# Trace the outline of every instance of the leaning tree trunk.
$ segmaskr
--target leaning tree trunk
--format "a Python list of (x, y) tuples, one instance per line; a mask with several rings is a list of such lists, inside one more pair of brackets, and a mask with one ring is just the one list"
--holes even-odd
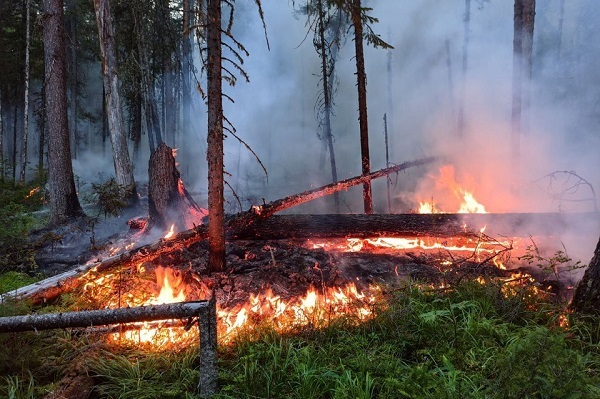
[(133, 206), (139, 203), (133, 173), (133, 167), (130, 159), (124, 122), (119, 92), (119, 81), (117, 71), (117, 60), (116, 47), (109, 0), (94, 0), (94, 5), (98, 29), (100, 49), (102, 60), (102, 69), (107, 108), (107, 116), (111, 142), (113, 150), (113, 157), (116, 180), (119, 185), (123, 186), (126, 191), (126, 200), (129, 206)]
[(70, 149), (67, 110), (66, 79), (66, 63), (63, 0), (44, 0), (44, 14), (43, 27), (46, 100), (46, 108), (48, 131), (48, 174), (50, 198), (50, 224), (62, 224), (73, 218), (79, 217), (84, 215), (83, 211), (77, 197), (72, 166)]
[(214, 272), (224, 270), (225, 266), (224, 196), (223, 123), (222, 88), (222, 78), (221, 63), (222, 59), (221, 38), (221, 0), (208, 0), (207, 13), (207, 46), (208, 50), (207, 71), (208, 99), (208, 125), (207, 150), (208, 174), (208, 199), (209, 221), (209, 269)]
[(592, 314), (600, 314), (600, 240), (599, 240), (592, 259), (582, 279), (578, 284), (571, 304), (571, 309), (577, 312)]
[[(363, 39), (363, 32), (362, 9), (360, 0), (353, 0), (352, 11), (352, 21), (354, 29), (355, 53), (357, 72), (358, 99), (359, 111), (360, 140), (361, 154), (362, 174), (367, 176), (370, 172), (370, 164), (367, 109), (366, 86), (366, 76), (364, 60)], [(373, 210), (371, 184), (369, 180), (363, 184), (363, 191), (364, 213), (371, 214)]]

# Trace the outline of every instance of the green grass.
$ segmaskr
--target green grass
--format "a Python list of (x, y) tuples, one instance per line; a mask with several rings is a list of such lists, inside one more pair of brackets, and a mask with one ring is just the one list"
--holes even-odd
[[(398, 291), (389, 297), (387, 307), (371, 320), (360, 325), (340, 320), (323, 329), (308, 328), (293, 335), (281, 335), (266, 327), (240, 336), (235, 344), (219, 347), (219, 382), (221, 389), (215, 398), (548, 398), (600, 398), (600, 324), (597, 318), (570, 315), (570, 328), (558, 327), (560, 305), (532, 297), (528, 289), (507, 291), (498, 286), (466, 283), (456, 289), (442, 292), (426, 292), (414, 286)], [(0, 346), (12, 348), (2, 359), (0, 397), (7, 397), (11, 391), (19, 392), (19, 398), (43, 398), (42, 392), (69, 372), (74, 359), (86, 357), (86, 373), (95, 379), (94, 398), (194, 398), (198, 379), (197, 346), (178, 352), (148, 353), (130, 348), (110, 348), (94, 337), (57, 332), (40, 336), (32, 334), (1, 336)], [(19, 360), (17, 348), (28, 348)]]

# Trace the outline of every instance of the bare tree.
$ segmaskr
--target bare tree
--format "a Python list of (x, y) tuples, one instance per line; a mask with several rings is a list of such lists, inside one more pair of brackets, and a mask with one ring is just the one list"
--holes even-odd
[(44, 51), (44, 59), (46, 94), (46, 109), (48, 129), (48, 169), (50, 200), (50, 224), (62, 224), (73, 218), (79, 217), (84, 215), (77, 196), (71, 160), (67, 112), (65, 35), (64, 26), (64, 13), (63, 0), (43, 0), (44, 12), (43, 29)]
[(458, 135), (460, 136), (464, 135), (465, 123), (465, 108), (466, 86), (466, 79), (468, 67), (468, 53), (470, 21), (470, 12), (471, 8), (470, 6), (471, 0), (465, 0), (464, 27), (462, 63), (462, 77), (461, 81), (458, 116)]
[(119, 185), (123, 186), (127, 194), (127, 201), (130, 206), (139, 203), (133, 173), (133, 168), (129, 154), (119, 91), (119, 80), (117, 70), (117, 54), (109, 0), (94, 0), (94, 5), (98, 29), (100, 50), (102, 59), (102, 68), (104, 89), (107, 112), (108, 124), (113, 152), (113, 157), (116, 180)]

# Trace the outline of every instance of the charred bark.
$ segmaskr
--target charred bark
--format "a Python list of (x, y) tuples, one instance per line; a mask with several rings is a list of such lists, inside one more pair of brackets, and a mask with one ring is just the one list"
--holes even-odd
[(156, 227), (163, 228), (169, 228), (168, 223), (173, 223), (177, 225), (178, 230), (184, 229), (185, 223), (183, 216), (185, 211), (184, 206), (184, 196), (180, 193), (179, 188), (180, 174), (176, 167), (175, 159), (173, 154), (173, 150), (162, 142), (152, 154), (149, 161), (149, 185), (148, 189), (149, 207), (149, 224), (148, 228)]
[(580, 313), (594, 314), (596, 315), (600, 314), (600, 240), (599, 240), (593, 256), (582, 279), (578, 284), (572, 301), (569, 307), (573, 310)]

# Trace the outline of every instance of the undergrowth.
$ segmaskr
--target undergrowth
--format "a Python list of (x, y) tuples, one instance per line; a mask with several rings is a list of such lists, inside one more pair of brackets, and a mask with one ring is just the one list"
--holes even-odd
[[(492, 282), (486, 285), (465, 283), (455, 289), (442, 291), (427, 291), (414, 284), (397, 289), (389, 295), (385, 309), (368, 321), (359, 325), (339, 319), (323, 329), (306, 328), (293, 335), (281, 335), (266, 327), (239, 336), (235, 343), (219, 348), (219, 382), (221, 389), (215, 398), (583, 398), (600, 398), (600, 323), (596, 317), (568, 315), (569, 328), (560, 327), (562, 307), (532, 293), (533, 287), (511, 288)], [(98, 338), (66, 332), (57, 333), (0, 335), (0, 347), (8, 348), (2, 357), (0, 397), (9, 397), (9, 392), (18, 392), (17, 398), (38, 398), (52, 389), (57, 380), (72, 372), (78, 358), (85, 357), (85, 368), (81, 372), (93, 379), (92, 398), (193, 398), (198, 380), (198, 348), (186, 348), (179, 352), (148, 353), (130, 348), (110, 347)]]

